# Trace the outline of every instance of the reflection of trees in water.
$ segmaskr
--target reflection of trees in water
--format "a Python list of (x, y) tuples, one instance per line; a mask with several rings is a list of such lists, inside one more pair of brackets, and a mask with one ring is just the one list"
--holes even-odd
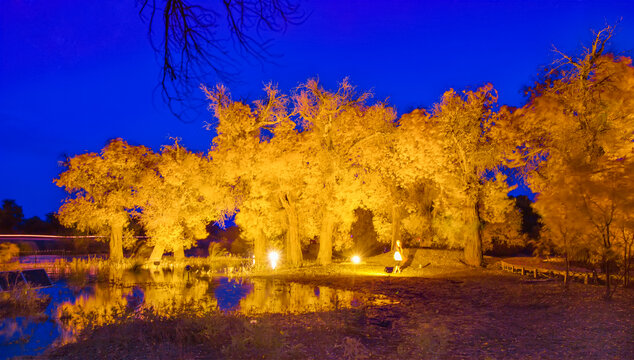
[(61, 335), (59, 341), (63, 344), (70, 341), (78, 334), (91, 327), (97, 327), (113, 323), (116, 318), (121, 316), (125, 313), (126, 305), (126, 300), (123, 296), (123, 289), (119, 287), (101, 286), (96, 286), (93, 291), (88, 291), (80, 293), (73, 302), (65, 302), (59, 305), (55, 317), (61, 326)]
[(220, 279), (208, 280), (191, 277), (181, 270), (161, 271), (128, 272), (110, 275), (108, 283), (97, 283), (91, 288), (84, 289), (73, 302), (65, 302), (57, 308), (56, 318), (61, 328), (61, 343), (70, 342), (83, 331), (121, 321), (144, 317), (150, 313), (154, 316), (169, 318), (184, 315), (192, 316), (213, 314), (223, 310), (230, 310), (246, 314), (283, 313), (301, 313), (327, 311), (355, 306), (368, 300), (350, 291), (292, 283), (271, 279)]
[(57, 309), (56, 317), (61, 328), (61, 343), (66, 343), (73, 340), (80, 333), (88, 329), (111, 324), (117, 321), (142, 317), (146, 311), (161, 317), (173, 317), (184, 313), (207, 314), (217, 311), (217, 303), (214, 297), (208, 291), (210, 284), (206, 281), (187, 277), (186, 272), (178, 271), (136, 272), (128, 272), (110, 275), (108, 283), (97, 283), (91, 291), (85, 291), (79, 294), (73, 302), (62, 303)]
[(252, 279), (253, 287), (253, 291), (245, 298), (240, 303), (240, 312), (247, 314), (270, 313), (302, 313), (324, 311), (329, 311), (340, 308), (348, 308), (358, 301), (358, 295), (351, 291), (334, 289), (326, 287), (318, 287), (295, 283), (290, 283), (272, 279)]

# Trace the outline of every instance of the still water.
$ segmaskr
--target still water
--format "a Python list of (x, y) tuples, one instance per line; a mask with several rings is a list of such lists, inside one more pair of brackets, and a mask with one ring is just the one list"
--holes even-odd
[(54, 345), (63, 344), (74, 340), (75, 336), (88, 326), (108, 324), (123, 316), (132, 316), (147, 311), (163, 316), (177, 316), (182, 313), (212, 313), (220, 311), (254, 316), (267, 313), (285, 313), (292, 314), (323, 311), (354, 307), (377, 300), (369, 295), (350, 291), (283, 281), (269, 278), (195, 277), (184, 271), (128, 272), (96, 281), (95, 276), (78, 276), (54, 279), (51, 287), (37, 290), (40, 294), (50, 296), (52, 300), (42, 316), (28, 318), (22, 317), (1, 320), (0, 325), (0, 360), (19, 355), (37, 355)]

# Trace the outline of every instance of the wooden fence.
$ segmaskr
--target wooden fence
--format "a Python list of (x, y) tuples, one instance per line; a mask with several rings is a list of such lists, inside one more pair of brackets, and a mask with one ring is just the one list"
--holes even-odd
[[(531, 276), (536, 279), (540, 277), (546, 277), (551, 278), (560, 277), (566, 280), (566, 271), (558, 269), (546, 268), (528, 265), (518, 265), (501, 259), (500, 263), (502, 270), (525, 275)], [(593, 283), (597, 285), (601, 281), (605, 281), (605, 275), (590, 271), (582, 271), (575, 269), (568, 272), (567, 276), (572, 280), (583, 282), (585, 284)]]

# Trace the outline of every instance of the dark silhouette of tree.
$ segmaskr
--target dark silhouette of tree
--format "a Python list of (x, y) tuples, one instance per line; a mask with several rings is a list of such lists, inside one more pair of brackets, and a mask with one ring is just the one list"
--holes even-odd
[(29, 234), (52, 234), (51, 224), (43, 220), (37, 216), (32, 217), (24, 220), (21, 224), (20, 229), (22, 233)]
[(380, 243), (378, 240), (378, 236), (373, 224), (373, 213), (369, 210), (361, 208), (357, 208), (355, 211), (355, 221), (352, 225), (350, 231), (350, 235), (354, 243), (353, 248), (354, 252), (362, 255), (363, 256), (373, 256), (381, 253), (385, 244)]
[(540, 232), (542, 225), (540, 221), (540, 216), (534, 209), (532, 203), (529, 198), (525, 195), (520, 195), (515, 198), (516, 208), (518, 208), (521, 213), (522, 217), (522, 233), (526, 234), (530, 239), (535, 240), (539, 238)]
[(140, 5), (139, 15), (148, 25), (148, 36), (153, 49), (161, 57), (161, 72), (159, 86), (162, 98), (172, 113), (181, 119), (192, 97), (192, 92), (197, 91), (204, 78), (214, 74), (224, 81), (233, 80), (238, 72), (229, 50), (233, 46), (241, 55), (261, 61), (269, 60), (273, 55), (270, 49), (271, 41), (263, 37), (265, 33), (285, 31), (288, 25), (298, 24), (306, 19), (297, 2), (292, 0), (227, 0), (217, 1), (171, 0), (137, 0)]
[(2, 202), (2, 207), (0, 210), (0, 233), (15, 233), (19, 231), (19, 226), (23, 220), (23, 212), (22, 207), (17, 204), (15, 200), (9, 199), (4, 199)]

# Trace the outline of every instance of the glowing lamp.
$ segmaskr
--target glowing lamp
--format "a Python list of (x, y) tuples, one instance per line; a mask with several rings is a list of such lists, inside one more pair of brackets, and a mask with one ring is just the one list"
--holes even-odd
[(268, 255), (269, 261), (272, 269), (275, 269), (277, 265), (277, 263), (279, 259), (279, 253), (276, 251), (270, 251)]
[(351, 259), (352, 263), (357, 264), (358, 264), (362, 261), (361, 260), (360, 256), (356, 255), (352, 256)]

